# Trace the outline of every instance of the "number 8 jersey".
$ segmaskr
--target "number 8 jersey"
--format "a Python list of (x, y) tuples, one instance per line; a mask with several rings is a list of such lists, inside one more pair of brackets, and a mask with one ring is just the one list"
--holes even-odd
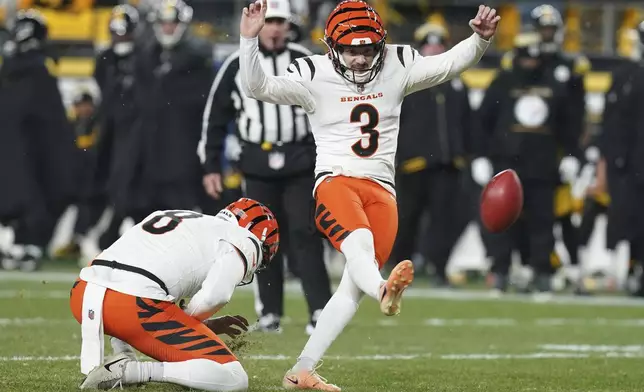
[[(182, 298), (191, 297), (199, 291), (215, 261), (222, 259), (232, 246), (245, 265), (245, 269), (243, 281), (250, 281), (262, 258), (260, 241), (250, 231), (240, 226), (230, 212), (224, 209), (215, 216), (206, 215), (191, 211), (156, 211), (127, 231), (113, 244), (97, 256), (95, 260), (120, 263), (130, 270), (102, 265), (94, 265), (84, 268), (80, 274), (80, 279), (120, 292), (140, 297), (173, 302)], [(136, 268), (138, 273), (131, 272), (132, 267)]]
[(395, 159), (401, 107), (403, 99), (408, 94), (440, 84), (453, 78), (479, 61), (490, 43), (475, 34), (444, 53), (436, 56), (424, 57), (408, 45), (386, 45), (383, 67), (374, 80), (362, 85), (351, 83), (337, 73), (328, 55), (316, 55), (297, 59), (288, 67), (286, 77), (266, 76), (259, 63), (257, 38), (249, 39), (241, 37), (240, 48), (240, 74), (242, 90), (250, 97), (277, 104), (300, 105), (308, 114), (317, 148), (316, 173), (316, 187), (325, 177), (339, 175), (373, 179), (394, 194)]

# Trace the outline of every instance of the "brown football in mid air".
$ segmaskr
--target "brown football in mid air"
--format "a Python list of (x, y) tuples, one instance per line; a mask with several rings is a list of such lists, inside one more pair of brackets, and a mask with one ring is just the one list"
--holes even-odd
[(480, 204), (480, 210), (481, 220), (486, 229), (494, 233), (498, 233), (507, 230), (519, 217), (523, 207), (523, 189), (519, 178), (516, 172), (511, 169), (507, 169), (494, 176), (484, 188), (481, 195)]

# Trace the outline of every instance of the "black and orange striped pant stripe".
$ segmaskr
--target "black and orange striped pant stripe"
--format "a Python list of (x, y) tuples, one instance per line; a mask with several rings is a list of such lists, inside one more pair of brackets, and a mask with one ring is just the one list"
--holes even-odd
[[(138, 297), (110, 290), (107, 290), (103, 305), (103, 321), (105, 334), (119, 339), (129, 344), (142, 353), (159, 361), (170, 362), (177, 362), (195, 359), (208, 359), (223, 364), (238, 360), (235, 356), (220, 338), (200, 321), (188, 315), (181, 309), (173, 303)], [(80, 324), (84, 291), (87, 283), (80, 279), (75, 282), (71, 291), (70, 306), (75, 318)]]
[(396, 201), (393, 195), (380, 185), (372, 180), (342, 176), (329, 177), (319, 184), (315, 196), (316, 203), (315, 218), (316, 226), (320, 232), (324, 234), (333, 246), (339, 251), (344, 240), (355, 230), (362, 228), (371, 230), (374, 240), (375, 256), (380, 268), (386, 263), (391, 253), (398, 229), (398, 215)]

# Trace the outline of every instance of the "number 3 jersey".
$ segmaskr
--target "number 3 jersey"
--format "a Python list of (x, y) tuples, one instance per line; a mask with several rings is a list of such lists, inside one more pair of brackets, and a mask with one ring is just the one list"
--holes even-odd
[[(144, 220), (127, 231), (111, 246), (94, 259), (115, 262), (146, 271), (161, 280), (166, 286), (168, 293), (156, 282), (143, 274), (106, 266), (91, 266), (81, 269), (80, 279), (123, 293), (146, 298), (172, 302), (185, 297), (191, 297), (200, 290), (210, 271), (215, 262), (224, 262), (225, 258), (233, 257), (232, 263), (245, 263), (244, 280), (252, 278), (261, 257), (261, 249), (258, 239), (249, 231), (239, 226), (232, 216), (223, 209), (218, 215), (212, 216), (190, 211), (158, 211), (151, 214)], [(232, 255), (230, 244), (235, 247)], [(233, 282), (233, 287), (240, 282)]]
[(395, 159), (401, 106), (404, 97), (409, 94), (448, 81), (479, 61), (489, 44), (475, 33), (450, 50), (437, 56), (425, 57), (409, 46), (387, 45), (382, 69), (374, 80), (361, 87), (348, 81), (337, 73), (328, 55), (318, 55), (296, 59), (288, 68), (286, 76), (281, 77), (269, 76), (264, 73), (259, 62), (257, 39), (241, 38), (240, 61), (241, 87), (248, 96), (271, 103), (300, 105), (308, 114), (317, 148), (316, 171), (316, 186), (328, 175), (340, 175), (374, 179), (394, 194)]

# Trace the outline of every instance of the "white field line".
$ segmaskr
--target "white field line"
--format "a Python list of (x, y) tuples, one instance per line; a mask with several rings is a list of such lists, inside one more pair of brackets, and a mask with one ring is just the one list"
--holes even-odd
[(569, 344), (545, 344), (539, 346), (540, 349), (548, 351), (582, 352), (586, 353), (590, 352), (613, 353), (611, 352), (630, 353), (638, 353), (644, 355), (644, 345), (627, 345), (623, 346), (617, 345), (598, 345), (576, 344), (577, 345)]
[[(492, 360), (515, 359), (529, 360), (540, 359), (563, 359), (586, 358), (603, 358), (607, 359), (624, 358), (635, 358), (639, 359), (644, 358), (644, 352), (611, 352), (613, 351), (596, 354), (567, 352), (538, 352), (523, 354), (479, 353), (451, 354), (442, 354), (438, 355), (426, 354), (414, 354), (376, 355), (346, 356), (328, 356), (323, 358), (327, 360), (354, 361), (379, 361), (402, 360), (420, 360), (424, 359), (433, 360)], [(0, 362), (26, 362), (49, 361), (78, 361), (80, 356), (5, 356), (0, 358)], [(242, 360), (261, 360), (276, 361), (295, 360), (296, 356), (278, 355), (249, 355), (242, 357)]]
[[(483, 326), (504, 327), (528, 326), (532, 325), (542, 327), (573, 326), (596, 326), (619, 327), (644, 327), (644, 319), (617, 319), (595, 318), (544, 318), (523, 320), (508, 318), (489, 318), (455, 319), (431, 318), (424, 321), (424, 325), (432, 327), (447, 327), (468, 326), (485, 327)], [(386, 320), (387, 323), (381, 326), (396, 326), (391, 324), (392, 320)]]
[(38, 325), (45, 324), (50, 325), (54, 324), (77, 323), (73, 318), (67, 319), (47, 319), (39, 317), (34, 318), (0, 318), (0, 326), (21, 326)]
[[(591, 296), (583, 297), (566, 294), (558, 294), (546, 301), (536, 301), (531, 295), (509, 293), (499, 297), (491, 296), (486, 291), (466, 290), (454, 290), (436, 289), (419, 286), (409, 288), (405, 293), (405, 298), (410, 299), (418, 298), (423, 299), (440, 299), (458, 301), (493, 301), (544, 304), (580, 305), (595, 306), (631, 306), (640, 307), (644, 306), (644, 299), (614, 296)], [(15, 271), (0, 271), (0, 282), (5, 281), (56, 283), (68, 283), (70, 287), (77, 277), (78, 273), (68, 272), (42, 272), (26, 273)], [(302, 295), (300, 283), (291, 281), (285, 284), (285, 291), (290, 294)], [(0, 298), (12, 298), (25, 295), (25, 291), (19, 290), (0, 290)], [(249, 291), (253, 288), (249, 285), (237, 289), (241, 291)], [(54, 294), (53, 296), (40, 298), (62, 298), (62, 294)], [(47, 294), (34, 294), (33, 299), (40, 295)], [(11, 294), (19, 292), (23, 295)]]
[(16, 271), (0, 271), (0, 281), (12, 281), (35, 282), (41, 282), (43, 281), (57, 283), (69, 283), (71, 285), (78, 277), (78, 273), (68, 272), (51, 272), (39, 271), (31, 273), (27, 273)]
[[(435, 327), (439, 328), (444, 327), (524, 327), (529, 326), (548, 327), (571, 326), (589, 327), (593, 326), (602, 327), (631, 327), (640, 328), (644, 327), (644, 319), (567, 319), (563, 318), (549, 319), (520, 320), (507, 318), (485, 318), (463, 319), (452, 319), (432, 318), (423, 321), (419, 323), (415, 322), (400, 322), (396, 320), (384, 319), (377, 322), (378, 326), (385, 327)], [(39, 317), (32, 318), (0, 318), (0, 326), (26, 326), (31, 325), (77, 323), (73, 318), (65, 319), (50, 319)], [(286, 317), (282, 321), (282, 325), (289, 325), (293, 324), (293, 319)], [(359, 321), (351, 325), (360, 325)]]
[[(12, 290), (0, 290), (0, 299), (32, 298), (45, 299), (64, 299), (69, 300), (70, 296), (70, 290)], [(70, 287), (71, 290), (71, 284)]]
[[(482, 301), (515, 302), (539, 305), (545, 304), (551, 305), (607, 306), (644, 307), (644, 300), (625, 297), (578, 297), (567, 295), (560, 295), (556, 296), (549, 302), (535, 302), (530, 296), (510, 294), (503, 297), (494, 299), (486, 296), (485, 292), (464, 291), (452, 292), (449, 295), (439, 291), (425, 288), (410, 288), (404, 293), (408, 300), (423, 299), (438, 299), (450, 301)], [(69, 299), (69, 290), (39, 290), (17, 289), (0, 289), (0, 299), (30, 298), (37, 299), (57, 299), (65, 300)], [(302, 293), (299, 288), (294, 289), (292, 284), (288, 283), (285, 290), (289, 296), (294, 296), (301, 297)], [(240, 293), (250, 294), (249, 288), (243, 287), (239, 288)], [(551, 321), (551, 323), (556, 323), (556, 321)], [(71, 282), (69, 286), (71, 290)]]

